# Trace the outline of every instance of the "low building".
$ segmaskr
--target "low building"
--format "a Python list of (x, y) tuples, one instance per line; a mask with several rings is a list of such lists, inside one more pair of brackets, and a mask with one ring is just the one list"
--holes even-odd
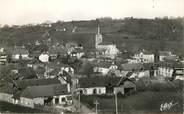
[(79, 59), (83, 56), (85, 55), (83, 48), (75, 48), (70, 54), (71, 57), (77, 57), (75, 58)]
[(29, 59), (29, 54), (28, 50), (26, 50), (24, 46), (15, 46), (12, 53), (12, 60), (15, 61), (22, 59), (24, 60)]
[[(127, 80), (121, 77), (90, 77), (86, 78), (79, 78), (78, 82), (79, 88), (78, 86), (78, 91), (80, 91), (80, 94), (89, 95), (111, 95), (115, 93), (115, 91), (118, 92), (116, 91), (123, 93), (121, 94), (125, 94), (125, 88), (128, 88), (125, 83), (129, 83), (126, 81), (130, 81), (131, 80)], [(133, 89), (136, 90), (134, 85)], [(131, 83), (133, 83), (132, 81)]]
[(160, 75), (166, 78), (166, 77), (176, 79), (174, 78), (178, 79), (176, 78), (180, 79), (181, 77), (181, 80), (184, 76), (184, 65), (180, 63), (176, 62), (172, 62), (168, 63), (169, 62), (163, 62), (159, 64), (158, 71), (158, 75)]
[(114, 70), (114, 71), (119, 67), (113, 63), (115, 62), (100, 62), (96, 64), (95, 65), (93, 68), (93, 72), (95, 73), (99, 73), (103, 75), (106, 75), (110, 72), (108, 71)]
[[(153, 64), (149, 63), (143, 63), (145, 64), (140, 63), (136, 63), (132, 64), (124, 63), (126, 64), (121, 64), (120, 68), (119, 69), (123, 75), (124, 74), (127, 78), (134, 78), (148, 77), (152, 77), (156, 76), (156, 72), (155, 68), (156, 69)], [(127, 74), (129, 74), (129, 76), (127, 77)]]
[(63, 71), (74, 74), (74, 69), (68, 65), (63, 64), (59, 62), (49, 62), (45, 65), (45, 69), (44, 76), (46, 78), (54, 78), (58, 76), (59, 74), (63, 74)]
[(4, 47), (3, 50), (0, 51), (0, 64), (4, 64), (2, 65), (6, 64), (6, 63), (8, 60), (8, 56), (6, 52), (4, 51)]
[(134, 59), (132, 60), (137, 60), (133, 62), (142, 63), (154, 63), (154, 53), (152, 53), (148, 51), (142, 50), (144, 51), (141, 51), (137, 53), (133, 56)]
[(173, 52), (169, 51), (160, 51), (159, 54), (159, 60), (162, 62), (166, 60), (174, 60), (174, 61), (178, 60), (178, 57), (175, 55), (171, 53)]
[(15, 81), (14, 86), (15, 89), (22, 90), (26, 88), (26, 87), (33, 86), (49, 85), (54, 84), (61, 84), (60, 80), (58, 78), (54, 78), (52, 79), (29, 79), (19, 80)]
[(19, 91), (13, 96), (14, 100), (14, 103), (33, 108), (36, 107), (47, 105), (51, 106), (56, 105), (62, 105), (71, 104), (72, 102), (70, 90), (67, 86), (67, 85), (56, 84), (52, 84), (50, 85), (33, 86), (29, 86), (22, 90), (23, 91)]
[(61, 58), (66, 56), (67, 54), (67, 50), (64, 46), (60, 45), (56, 46), (51, 46), (53, 47), (49, 48), (48, 52), (49, 56), (49, 59), (52, 60), (50, 61), (55, 60), (59, 57), (61, 57)]

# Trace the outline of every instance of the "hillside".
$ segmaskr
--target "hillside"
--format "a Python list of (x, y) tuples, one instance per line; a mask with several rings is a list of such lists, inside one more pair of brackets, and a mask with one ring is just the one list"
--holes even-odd
[(184, 31), (183, 22), (183, 18), (171, 19), (166, 18), (160, 19), (140, 19), (128, 18), (121, 20), (114, 20), (110, 18), (103, 18), (89, 21), (79, 21), (65, 22), (59, 21), (55, 23), (44, 23), (36, 25), (32, 25), (14, 26), (10, 27), (6, 26), (0, 28), (0, 44), (5, 44), (11, 46), (15, 45), (20, 45), (30, 43), (32, 44), (35, 40), (45, 40), (51, 38), (58, 42), (62, 42), (73, 41), (81, 44), (87, 49), (94, 49), (94, 38), (97, 31), (98, 24), (101, 28), (101, 32), (103, 35), (104, 41), (110, 41), (116, 44), (121, 51), (125, 49), (133, 52), (139, 49), (145, 48), (154, 51), (157, 49), (160, 50), (170, 50), (176, 53), (180, 54), (184, 54), (182, 50), (184, 47), (184, 40), (183, 35)]

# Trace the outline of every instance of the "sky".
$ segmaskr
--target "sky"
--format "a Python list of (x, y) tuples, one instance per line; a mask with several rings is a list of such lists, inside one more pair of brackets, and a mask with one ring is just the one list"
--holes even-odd
[(59, 20), (65, 21), (78, 20), (89, 20), (101, 17), (110, 17), (115, 18), (117, 19), (126, 17), (145, 18), (151, 18), (168, 16), (169, 17), (183, 17), (184, 15), (184, 0), (0, 0), (0, 25), (6, 25), (4, 24), (13, 25), (20, 25), (32, 23), (33, 24), (40, 23), (48, 21), (55, 22)]

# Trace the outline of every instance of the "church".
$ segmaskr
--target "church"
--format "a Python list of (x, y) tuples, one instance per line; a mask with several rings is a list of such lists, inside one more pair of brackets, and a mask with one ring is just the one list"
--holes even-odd
[(110, 42), (103, 42), (103, 38), (101, 33), (100, 32), (100, 27), (98, 27), (98, 31), (95, 37), (95, 41), (96, 55), (97, 58), (106, 58), (115, 59), (115, 58), (119, 52), (119, 51), (116, 47), (116, 45)]

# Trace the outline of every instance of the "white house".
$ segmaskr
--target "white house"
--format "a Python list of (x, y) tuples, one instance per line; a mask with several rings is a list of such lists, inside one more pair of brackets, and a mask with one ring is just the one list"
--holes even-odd
[(29, 53), (25, 48), (24, 46), (15, 46), (14, 50), (13, 48), (12, 56), (12, 60), (26, 59), (29, 59)]
[(101, 73), (103, 75), (107, 75), (109, 72), (110, 71), (114, 70), (113, 71), (117, 70), (118, 66), (116, 65), (112, 62), (100, 62), (96, 64), (95, 65), (93, 68), (93, 72), (96, 73)]
[[(136, 60), (138, 64), (139, 63), (154, 63), (154, 54), (144, 50), (140, 52), (135, 54), (133, 57), (133, 60)], [(135, 63), (136, 63), (136, 62), (135, 61)]]
[(2, 49), (1, 47), (0, 52), (0, 64), (5, 64), (7, 62), (8, 56), (3, 47)]
[(181, 80), (184, 76), (184, 65), (180, 64), (181, 63), (171, 62), (173, 63), (169, 62), (171, 63), (163, 62), (159, 65), (158, 70), (158, 75), (160, 75), (164, 77), (174, 78), (179, 79), (181, 78)]

